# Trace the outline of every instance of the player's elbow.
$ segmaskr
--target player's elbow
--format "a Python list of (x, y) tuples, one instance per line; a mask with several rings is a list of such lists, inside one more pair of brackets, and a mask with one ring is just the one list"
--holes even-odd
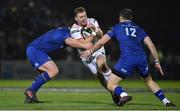
[(100, 29), (96, 34), (98, 38), (102, 38), (103, 34), (103, 33)]
[(67, 38), (65, 41), (66, 45), (71, 46), (72, 43), (73, 45), (73, 39), (71, 38)]

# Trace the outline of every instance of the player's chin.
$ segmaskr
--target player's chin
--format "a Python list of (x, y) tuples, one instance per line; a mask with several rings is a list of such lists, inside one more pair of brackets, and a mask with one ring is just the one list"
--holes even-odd
[(82, 26), (85, 27), (86, 27), (87, 23), (85, 20), (83, 23), (82, 21)]

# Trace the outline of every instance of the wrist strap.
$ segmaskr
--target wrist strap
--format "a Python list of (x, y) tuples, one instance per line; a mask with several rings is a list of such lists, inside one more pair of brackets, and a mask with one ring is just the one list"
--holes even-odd
[(159, 64), (159, 60), (157, 58), (154, 62), (155, 64)]

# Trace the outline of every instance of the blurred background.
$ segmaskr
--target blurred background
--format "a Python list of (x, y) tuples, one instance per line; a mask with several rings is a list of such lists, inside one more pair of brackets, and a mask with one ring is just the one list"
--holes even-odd
[[(97, 19), (102, 30), (106, 33), (110, 27), (117, 23), (118, 23), (118, 13), (120, 9), (127, 8), (131, 8), (134, 12), (134, 21), (142, 27), (149, 35), (156, 46), (158, 51), (163, 69), (166, 74), (166, 77), (161, 77), (159, 73), (155, 70), (151, 61), (150, 62), (151, 71), (152, 75), (155, 79), (173, 79), (180, 80), (180, 48), (179, 43), (180, 17), (179, 8), (180, 4), (176, 1), (162, 1), (156, 2), (151, 0), (147, 1), (131, 0), (127, 1), (111, 0), (0, 0), (0, 79), (31, 79), (36, 76), (34, 71), (26, 57), (25, 51), (28, 44), (37, 37), (51, 29), (58, 27), (67, 26), (73, 21), (73, 10), (78, 7), (82, 6), (86, 8), (88, 16)], [(59, 74), (57, 79), (93, 79), (94, 77), (86, 67), (81, 62), (78, 55), (77, 50), (70, 47), (66, 47), (66, 48), (59, 50), (53, 52), (49, 54), (52, 58), (57, 64), (60, 70)], [(110, 67), (112, 68), (115, 63), (120, 55), (118, 45), (116, 41), (112, 40), (105, 45), (107, 55), (108, 59), (107, 60)], [(135, 74), (132, 78), (137, 78)]]

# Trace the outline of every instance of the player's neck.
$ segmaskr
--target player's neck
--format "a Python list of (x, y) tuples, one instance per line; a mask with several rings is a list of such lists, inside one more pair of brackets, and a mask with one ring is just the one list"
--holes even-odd
[(86, 27), (86, 25), (84, 25), (84, 26), (80, 24), (77, 22), (76, 21), (76, 25), (80, 26), (81, 27)]
[(124, 20), (120, 20), (120, 22), (127, 22), (132, 20), (128, 20), (122, 19)]

